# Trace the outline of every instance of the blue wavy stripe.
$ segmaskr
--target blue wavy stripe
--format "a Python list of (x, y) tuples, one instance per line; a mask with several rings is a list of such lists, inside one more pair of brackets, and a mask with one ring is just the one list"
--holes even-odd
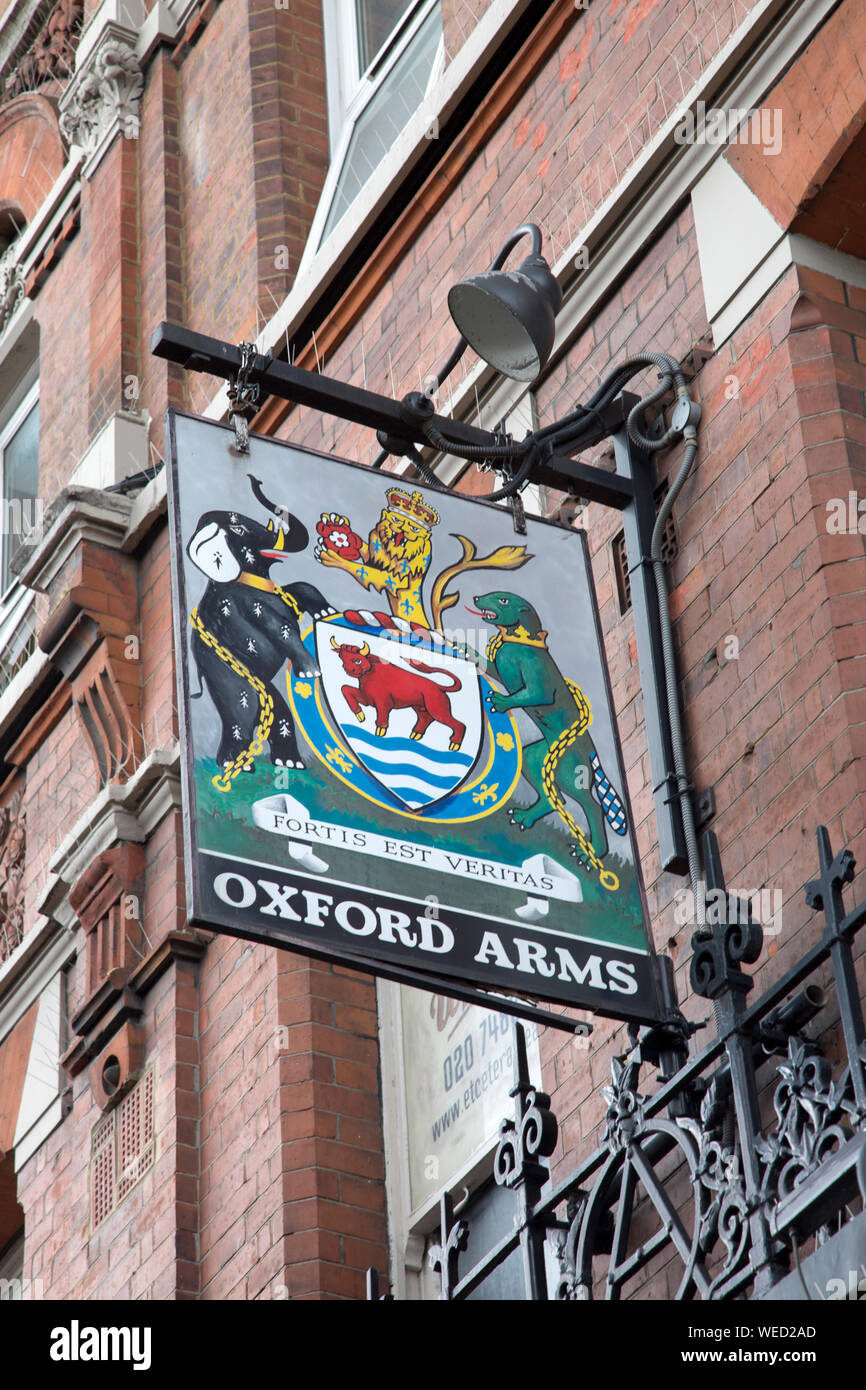
[(426, 769), (404, 764), (394, 764), (382, 762), (365, 754), (364, 759), (365, 766), (390, 777), (404, 775), (411, 777), (433, 789), (444, 789), (449, 790), (455, 786), (455, 780), (460, 781), (459, 777), (440, 776), (430, 773)]
[[(390, 750), (401, 751), (435, 762), (460, 763), (469, 768), (476, 760), (469, 755), (456, 751), (440, 751), (421, 745), (420, 741), (388, 736), (386, 747)], [(383, 745), (382, 737), (367, 733), (362, 729), (348, 725), (342, 725), (341, 727), (348, 740), (357, 740), (381, 749)]]

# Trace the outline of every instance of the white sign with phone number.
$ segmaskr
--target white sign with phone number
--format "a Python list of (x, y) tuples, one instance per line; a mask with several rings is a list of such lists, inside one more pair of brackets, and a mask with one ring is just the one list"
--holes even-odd
[[(508, 1095), (515, 1081), (514, 1022), (509, 1016), (447, 998), (403, 987), (401, 994), (411, 1205), (415, 1212), (471, 1163), (497, 1135), (501, 1120), (513, 1117), (514, 1100)], [(540, 1062), (536, 1026), (524, 1022), (531, 1080), (540, 1082)]]

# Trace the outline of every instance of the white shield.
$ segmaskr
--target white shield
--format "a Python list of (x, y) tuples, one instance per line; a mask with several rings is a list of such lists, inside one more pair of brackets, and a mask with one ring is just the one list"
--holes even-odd
[(439, 801), (456, 790), (468, 778), (480, 751), (484, 729), (480, 686), (476, 666), (451, 652), (441, 635), (409, 630), (407, 624), (389, 634), (385, 629), (360, 629), (341, 622), (318, 621), (316, 625), (316, 646), (322, 686), (330, 709), (344, 739), (362, 766), (399, 801), (414, 811)]

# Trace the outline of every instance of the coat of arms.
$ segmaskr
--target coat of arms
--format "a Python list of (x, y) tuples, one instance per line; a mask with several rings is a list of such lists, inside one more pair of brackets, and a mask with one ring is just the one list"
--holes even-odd
[(533, 974), (554, 997), (574, 998), (574, 988), (648, 996), (646, 955), (642, 901), (585, 545), (573, 532), (530, 520), (528, 538), (515, 535), (509, 512), (266, 441), (257, 441), (245, 476), (235, 461), (216, 466), (207, 491), (188, 482), (179, 514), (189, 711), (187, 746), (196, 798), (194, 827), (208, 921), (225, 916), (311, 932), (321, 941), (370, 936), (382, 951), (414, 960), (446, 955), (471, 974), (522, 988), (519, 972)]

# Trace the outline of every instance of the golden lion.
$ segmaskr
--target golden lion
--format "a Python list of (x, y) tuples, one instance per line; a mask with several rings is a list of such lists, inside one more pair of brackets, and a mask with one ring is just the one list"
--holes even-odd
[(319, 531), (326, 539), (316, 548), (316, 558), (327, 567), (341, 569), (366, 588), (385, 593), (392, 615), (408, 622), (429, 626), (422, 599), (422, 585), (432, 557), (431, 527), (439, 523), (439, 515), (417, 491), (408, 496), (395, 488), (389, 490), (379, 520), (365, 543), (361, 544), (357, 558), (348, 558), (340, 553), (341, 532), (350, 535), (348, 519), (323, 513)]
[(336, 513), (323, 513), (317, 528), (320, 538), (315, 551), (316, 559), (325, 566), (347, 572), (363, 587), (385, 593), (392, 615), (407, 622), (439, 630), (444, 612), (458, 602), (457, 592), (446, 592), (450, 582), (471, 569), (518, 569), (531, 558), (524, 546), (501, 546), (487, 556), (479, 557), (472, 541), (460, 535), (455, 536), (461, 546), (462, 558), (441, 572), (432, 585), (432, 625), (425, 610), (422, 589), (432, 556), (432, 528), (439, 523), (440, 516), (418, 490), (408, 495), (394, 486), (386, 492), (386, 503), (365, 544), (352, 529), (349, 519)]

